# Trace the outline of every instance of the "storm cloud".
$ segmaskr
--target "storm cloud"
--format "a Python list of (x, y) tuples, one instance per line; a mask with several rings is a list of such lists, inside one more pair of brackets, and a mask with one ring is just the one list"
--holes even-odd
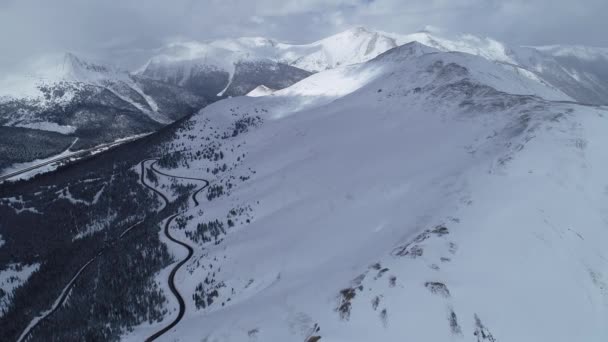
[(495, 38), (513, 44), (524, 45), (575, 44), (598, 46), (608, 46), (607, 25), (604, 18), (608, 10), (608, 1), (602, 0), (567, 1), (563, 0), (310, 0), (208, 0), (204, 1), (184, 0), (163, 1), (159, 0), (126, 0), (118, 1), (96, 0), (0, 0), (0, 42), (2, 49), (0, 56), (0, 71), (9, 69), (19, 61), (40, 53), (70, 51), (79, 52), (116, 60), (119, 64), (131, 62), (144, 53), (174, 39), (194, 39), (201, 40), (241, 36), (264, 36), (292, 42), (309, 42), (357, 25), (398, 33), (410, 33), (431, 25), (452, 33), (468, 33)]

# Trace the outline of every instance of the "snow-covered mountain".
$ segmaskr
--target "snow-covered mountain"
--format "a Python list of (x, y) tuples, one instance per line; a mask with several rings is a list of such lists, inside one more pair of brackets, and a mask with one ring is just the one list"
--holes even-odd
[[(557, 46), (539, 47), (527, 47), (511, 46), (493, 39), (485, 37), (478, 37), (470, 34), (446, 35), (441, 32), (422, 31), (405, 35), (368, 30), (363, 28), (358, 28), (336, 36), (352, 34), (353, 31), (371, 41), (375, 41), (373, 37), (381, 37), (385, 41), (390, 41), (397, 45), (401, 45), (415, 41), (442, 51), (457, 51), (477, 55), (489, 60), (499, 63), (506, 67), (513, 67), (519, 72), (559, 89), (576, 101), (593, 104), (604, 104), (608, 103), (608, 54), (607, 49), (603, 48)], [(375, 57), (375, 53), (366, 57), (359, 53), (355, 60), (362, 61)], [(377, 46), (379, 53), (388, 50), (391, 44)], [(335, 43), (338, 48), (343, 44)]]
[[(193, 256), (176, 275), (176, 283), (187, 305), (184, 319), (163, 337), (177, 341), (190, 341), (193, 337), (210, 341), (454, 341), (605, 341), (608, 337), (608, 257), (604, 247), (608, 242), (605, 174), (608, 170), (605, 132), (608, 126), (606, 109), (568, 103), (570, 96), (519, 68), (463, 52), (446, 52), (414, 42), (390, 50), (367, 62), (322, 71), (270, 96), (231, 98), (211, 104), (184, 124), (173, 140), (159, 148), (169, 156), (181, 155), (165, 173), (207, 179), (211, 182), (201, 205), (181, 213), (171, 234), (194, 248)], [(174, 299), (163, 322), (147, 323), (124, 335), (124, 341), (138, 341), (161, 329), (177, 315)], [(186, 255), (184, 248), (166, 240), (177, 261)], [(168, 293), (166, 270), (159, 273), (156, 283)], [(159, 189), (167, 189), (172, 179), (159, 175)]]
[(513, 67), (518, 72), (527, 74), (539, 81), (559, 89), (570, 96), (575, 101), (592, 104), (608, 104), (608, 90), (608, 54), (606, 49), (599, 48), (558, 46), (540, 47), (528, 47), (510, 46), (490, 38), (481, 38), (470, 34), (458, 35), (449, 38), (441, 37), (441, 33), (435, 33), (424, 31), (408, 35), (401, 36), (393, 35), (399, 44), (416, 41), (443, 51), (459, 51), (477, 55), (502, 64), (506, 67)]
[[(114, 69), (110, 67), (87, 62), (70, 53), (60, 56), (56, 55), (48, 56), (37, 61), (30, 66), (30, 70), (14, 75), (8, 75), (0, 81), (3, 103), (20, 100), (42, 108), (61, 107), (70, 106), (75, 99), (88, 91), (107, 92), (142, 114), (159, 123), (164, 124), (171, 122), (177, 118), (180, 114), (162, 107), (155, 100), (156, 95), (147, 83), (158, 83), (158, 82), (132, 76), (128, 72)], [(27, 119), (27, 115), (35, 115), (35, 113), (15, 112), (17, 113), (3, 113), (3, 121), (18, 122)], [(185, 93), (184, 100), (194, 103), (200, 102), (194, 106), (200, 106), (201, 101), (191, 94)], [(171, 88), (170, 84), (164, 87)]]
[[(52, 55), (41, 58), (28, 65), (23, 72), (3, 76), (0, 82), (0, 124), (5, 135), (0, 143), (0, 170), (13, 163), (26, 162), (59, 154), (69, 147), (76, 150), (134, 135), (154, 131), (201, 108), (208, 102), (206, 98), (181, 87), (89, 62), (69, 53), (62, 55)], [(11, 149), (11, 144), (20, 146), (17, 153)], [(47, 146), (55, 146), (52, 150)]]
[[(398, 34), (372, 30), (362, 27), (356, 27), (309, 44), (293, 44), (260, 37), (250, 37), (203, 42), (187, 42), (170, 44), (158, 55), (152, 58), (142, 70), (144, 75), (178, 84), (185, 84), (210, 94), (222, 89), (220, 93), (227, 91), (232, 75), (238, 72), (236, 66), (240, 62), (266, 61), (269, 66), (260, 68), (266, 70), (263, 74), (271, 74), (267, 70), (277, 66), (284, 66), (278, 75), (288, 73), (288, 69), (285, 64), (315, 73), (342, 65), (350, 65), (365, 62), (392, 48), (415, 41), (442, 51), (457, 51), (477, 55), (528, 75), (538, 81), (559, 89), (576, 101), (594, 104), (605, 104), (608, 97), (608, 86), (605, 81), (608, 74), (607, 49), (580, 47), (528, 47), (510, 46), (490, 38), (479, 37), (469, 34), (452, 35), (441, 32), (422, 31), (411, 34)], [(257, 85), (244, 87), (245, 92), (234, 92), (230, 95), (243, 95), (262, 84), (271, 88), (282, 88), (302, 78), (303, 74), (296, 72), (293, 76), (286, 77), (289, 82), (270, 84), (268, 80), (258, 77)]]
[(399, 45), (396, 39), (380, 32), (375, 32), (362, 27), (357, 27), (310, 44), (302, 45), (278, 44), (276, 45), (280, 59), (287, 61), (291, 64), (306, 70), (316, 71), (320, 71), (333, 68), (342, 65), (346, 65), (359, 63), (367, 61), (390, 49)]

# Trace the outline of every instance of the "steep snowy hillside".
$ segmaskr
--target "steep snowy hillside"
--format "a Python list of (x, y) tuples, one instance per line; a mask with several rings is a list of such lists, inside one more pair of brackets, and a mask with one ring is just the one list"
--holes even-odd
[[(606, 341), (608, 337), (608, 265), (607, 194), (608, 152), (605, 147), (608, 112), (602, 109), (550, 101), (569, 99), (565, 94), (511, 68), (466, 53), (441, 52), (414, 42), (391, 50), (366, 63), (320, 72), (271, 96), (232, 98), (210, 105), (183, 125), (172, 141), (159, 148), (159, 184), (171, 181), (165, 174), (207, 179), (211, 184), (199, 195), (200, 206), (191, 205), (168, 228), (173, 236), (194, 248), (193, 254), (175, 276), (176, 285), (185, 302), (185, 317), (162, 337), (172, 341), (455, 341)], [(178, 316), (177, 303), (167, 286), (168, 268), (155, 279), (171, 300), (164, 321), (145, 324), (124, 335), (125, 341), (139, 341), (163, 328)], [(184, 248), (166, 239), (177, 262), (187, 255)]]

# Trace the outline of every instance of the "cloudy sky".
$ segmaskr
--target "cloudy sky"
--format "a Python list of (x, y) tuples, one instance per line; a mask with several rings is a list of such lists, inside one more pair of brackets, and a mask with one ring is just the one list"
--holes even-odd
[(119, 55), (118, 51), (130, 51), (131, 56), (140, 51), (153, 48), (173, 39), (208, 39), (227, 37), (260, 35), (295, 42), (308, 42), (357, 25), (400, 33), (410, 33), (431, 25), (448, 32), (463, 32), (492, 37), (512, 44), (541, 45), (561, 43), (608, 46), (608, 27), (605, 17), (608, 12), (608, 1), (604, 0), (340, 0), (125, 0), (118, 1), (100, 0), (0, 0), (0, 45), (2, 49), (0, 56), (0, 70), (8, 68), (24, 58), (46, 52), (68, 51), (85, 52), (95, 55)]

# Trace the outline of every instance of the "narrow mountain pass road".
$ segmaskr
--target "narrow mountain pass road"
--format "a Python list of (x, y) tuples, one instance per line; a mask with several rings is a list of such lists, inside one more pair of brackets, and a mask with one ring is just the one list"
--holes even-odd
[[(164, 227), (164, 234), (170, 241), (187, 249), (187, 255), (172, 268), (168, 280), (168, 284), (172, 293), (178, 302), (179, 306), (179, 311), (176, 318), (166, 326), (149, 337), (145, 341), (147, 342), (155, 340), (176, 326), (184, 316), (186, 307), (185, 302), (175, 284), (175, 276), (182, 266), (189, 261), (193, 254), (193, 248), (186, 243), (177, 239), (171, 235), (170, 226), (173, 221), (181, 213), (175, 213), (166, 220)], [(197, 199), (197, 195), (203, 190), (208, 187), (209, 183), (207, 180), (196, 178), (171, 175), (160, 171), (154, 167), (157, 161), (153, 162), (149, 168), (154, 172), (167, 177), (199, 181), (205, 184), (191, 195), (195, 207), (199, 205), (199, 201)], [(161, 197), (165, 202), (165, 208), (169, 202), (166, 196), (158, 190), (150, 185), (145, 183), (145, 177), (142, 176), (142, 183)], [(145, 170), (144, 167), (145, 160), (142, 164), (142, 175), (144, 175)]]

